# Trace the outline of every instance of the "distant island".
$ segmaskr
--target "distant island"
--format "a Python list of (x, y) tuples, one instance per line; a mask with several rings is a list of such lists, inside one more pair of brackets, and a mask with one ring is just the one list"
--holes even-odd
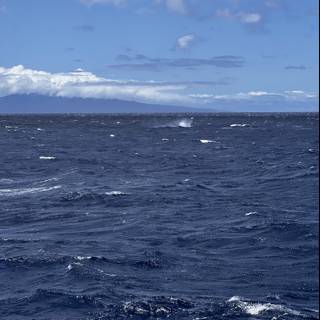
[(138, 102), (112, 99), (80, 98), (76, 97), (72, 98), (47, 96), (43, 95), (29, 94), (31, 95), (11, 95), (0, 97), (0, 113), (4, 114), (13, 113), (172, 113), (204, 112), (215, 112), (215, 110), (200, 108), (185, 107), (165, 105), (141, 103)]
[(233, 103), (226, 101), (221, 101), (218, 106), (209, 106), (206, 108), (200, 107), (198, 108), (190, 106), (165, 105), (123, 100), (119, 99), (86, 98), (74, 97), (63, 97), (32, 94), (14, 94), (0, 97), (0, 114), (27, 114), (42, 113), (46, 114), (57, 113), (205, 113), (228, 112), (317, 112), (318, 108), (312, 104), (308, 105), (304, 102), (298, 101), (291, 102), (290, 106), (285, 106), (282, 101), (275, 101), (269, 105), (268, 110), (261, 108), (261, 103), (258, 101), (234, 101)]

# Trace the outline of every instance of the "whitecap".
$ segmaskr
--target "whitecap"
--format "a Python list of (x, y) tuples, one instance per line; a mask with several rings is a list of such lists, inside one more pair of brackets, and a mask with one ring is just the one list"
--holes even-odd
[(17, 196), (21, 195), (28, 194), (43, 192), (55, 190), (61, 188), (60, 184), (56, 186), (50, 187), (39, 187), (31, 188), (13, 189), (0, 189), (0, 196)]
[(110, 137), (113, 138), (116, 136), (114, 134), (110, 134)]
[(176, 126), (184, 128), (188, 128), (192, 127), (192, 124), (193, 120), (191, 119), (181, 119), (183, 120), (179, 120), (177, 124), (179, 124)]
[(166, 138), (162, 138), (162, 141), (168, 141), (170, 140)]
[(190, 128), (192, 127), (193, 119), (185, 118), (183, 119), (181, 119), (170, 122), (169, 123), (155, 126), (155, 128), (167, 128), (165, 127), (174, 128)]
[(55, 177), (51, 177), (53, 178), (50, 178), (40, 181), (40, 183), (45, 183), (53, 181), (57, 181), (61, 178)]
[(248, 127), (251, 125), (247, 124), (243, 124), (235, 123), (236, 124), (231, 124), (230, 127)]
[(204, 144), (211, 143), (215, 142), (212, 140), (200, 139), (200, 142)]
[(78, 262), (76, 262), (69, 264), (67, 267), (68, 271), (71, 271), (74, 267), (75, 265), (80, 266), (82, 266), (82, 264)]
[(247, 216), (258, 214), (257, 213), (256, 211), (255, 211), (251, 211), (253, 212), (249, 212), (244, 215)]
[(39, 159), (42, 160), (54, 160), (57, 158), (53, 156), (40, 156)]
[(89, 260), (93, 258), (90, 256), (77, 256), (76, 259), (80, 261), (85, 260)]
[(112, 191), (108, 192), (105, 192), (105, 195), (117, 196), (122, 195), (126, 195), (126, 193), (119, 191)]
[(235, 303), (241, 310), (250, 315), (254, 316), (258, 315), (263, 312), (268, 311), (275, 311), (282, 312), (298, 316), (302, 316), (300, 312), (279, 304), (266, 303), (252, 302), (243, 301), (242, 297), (237, 296), (233, 296), (227, 301), (230, 302)]

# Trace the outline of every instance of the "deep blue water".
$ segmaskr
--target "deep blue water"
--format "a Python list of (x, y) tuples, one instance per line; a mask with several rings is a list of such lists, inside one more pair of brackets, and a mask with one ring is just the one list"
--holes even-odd
[(172, 115), (120, 115), (0, 116), (0, 318), (13, 320), (28, 319), (82, 319), (199, 319), (318, 319), (318, 135), (318, 114), (259, 114), (218, 114), (210, 115)]

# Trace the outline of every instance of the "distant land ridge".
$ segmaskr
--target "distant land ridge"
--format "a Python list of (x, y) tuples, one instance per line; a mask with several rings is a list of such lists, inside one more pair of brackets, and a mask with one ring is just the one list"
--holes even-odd
[(75, 97), (74, 98), (50, 96), (31, 94), (27, 95), (17, 94), (0, 97), (0, 114), (17, 113), (153, 113), (198, 112), (215, 112), (215, 110), (199, 108), (185, 107), (165, 105), (141, 103), (140, 102), (111, 99), (81, 98)]

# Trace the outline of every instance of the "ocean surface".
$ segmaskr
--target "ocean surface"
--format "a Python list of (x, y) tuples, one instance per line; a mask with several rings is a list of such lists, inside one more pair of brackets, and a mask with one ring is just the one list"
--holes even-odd
[(50, 319), (54, 320), (155, 319), (266, 319), (275, 320), (319, 319), (318, 290), (318, 114), (302, 114), (86, 115), (58, 115), (0, 116), (0, 319), (13, 320)]

